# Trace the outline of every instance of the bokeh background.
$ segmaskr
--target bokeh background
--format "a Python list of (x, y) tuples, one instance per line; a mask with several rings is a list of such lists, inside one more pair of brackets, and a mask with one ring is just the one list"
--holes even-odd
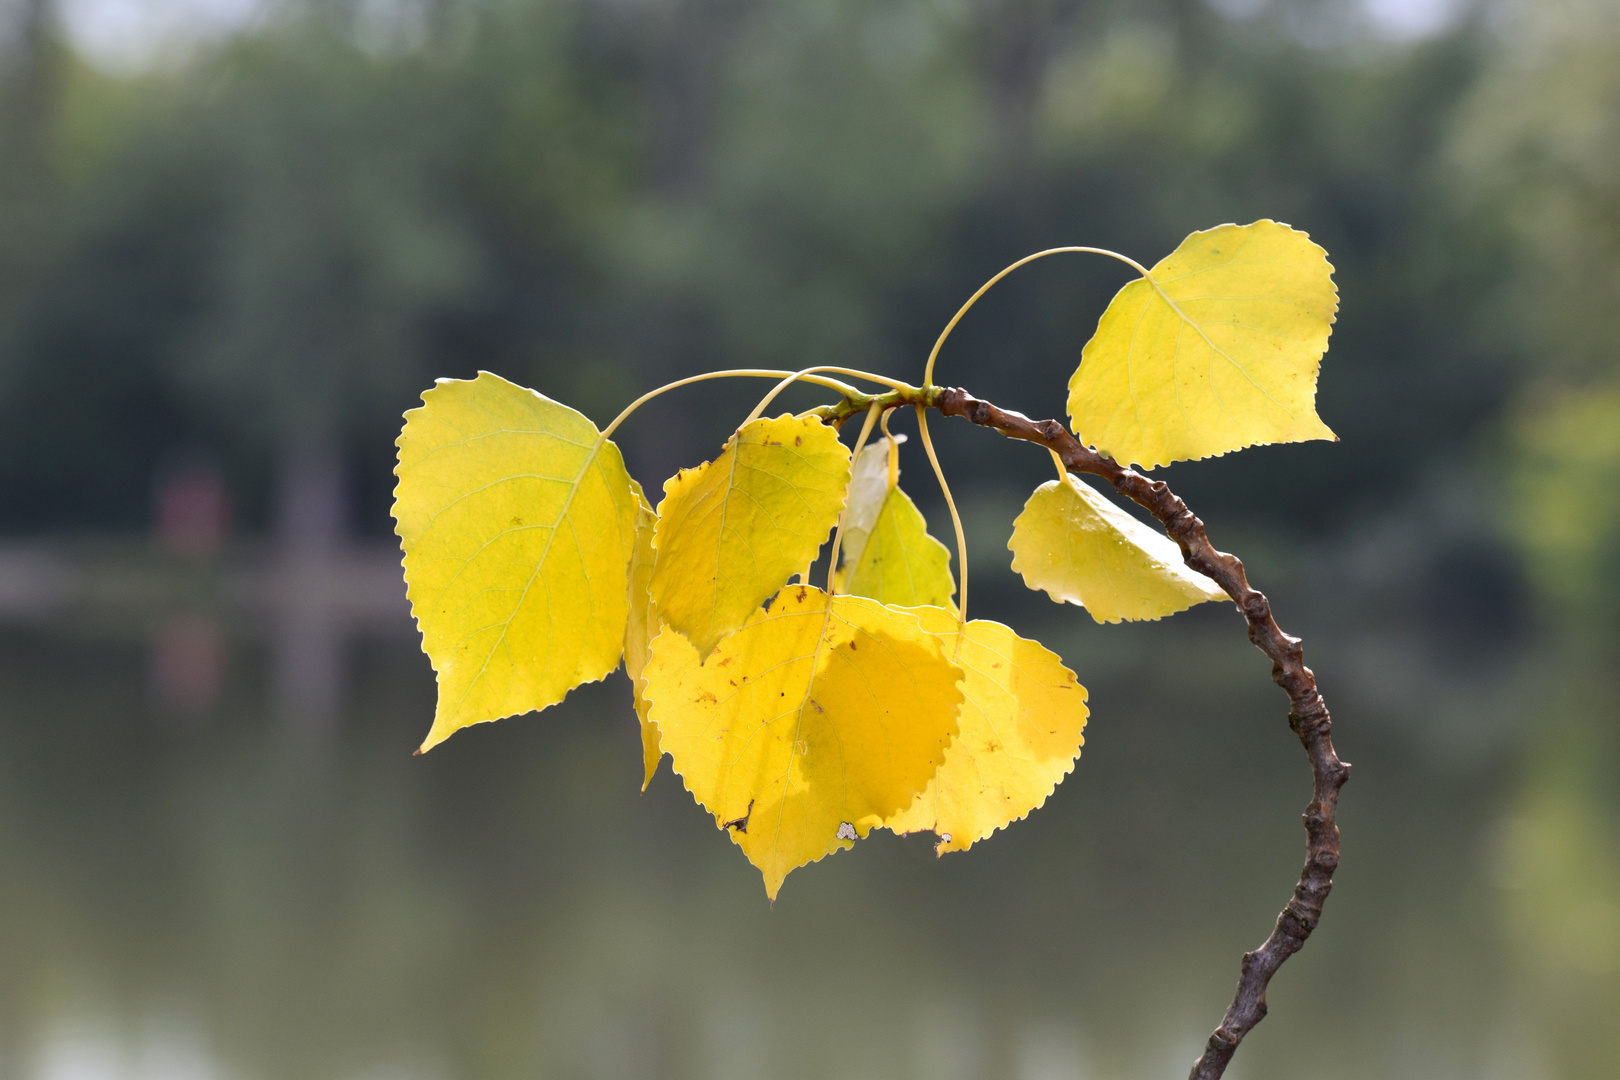
[[(1273, 983), (1271, 1016), (1241, 1049), (1232, 1078), (1595, 1080), (1620, 1070), (1620, 2), (1597, 0), (6, 0), (0, 7), (0, 1077), (4, 1080), (505, 1080), (509, 1078), (866, 1078), (1116, 1080), (1183, 1075), (1298, 874), (1308, 775), (1267, 668), (1229, 607), (1211, 604), (1161, 624), (1105, 628), (1023, 589), (1006, 564), (1011, 517), (1050, 467), (1043, 455), (948, 420), (936, 430), (966, 511), (976, 608), (1056, 647), (1092, 691), (1085, 756), (1043, 810), (967, 854), (935, 861), (925, 838), (881, 836), (791, 877), (773, 911), (754, 872), (665, 769), (644, 796), (629, 688), (618, 674), (548, 712), (469, 730), (420, 759), (434, 688), (404, 605), (388, 511), (398, 417), (435, 378), (491, 369), (607, 420), (643, 388), (709, 367), (840, 363), (916, 378), (936, 330), (976, 284), (1019, 254), (1064, 242), (1110, 246), (1151, 263), (1193, 229), (1269, 216), (1307, 230), (1332, 253), (1343, 304), (1320, 384), (1320, 410), (1342, 442), (1265, 448), (1167, 470), (1222, 547), (1240, 553), (1320, 676), (1355, 774), (1342, 803), (1344, 859), (1322, 929)], [(1036, 416), (1061, 415), (1065, 381), (1122, 272), (1108, 260), (1065, 258), (1023, 269), (980, 304), (946, 347), (939, 377)], [(645, 408), (622, 434), (631, 468), (647, 486), (710, 456), (764, 385), (708, 385)], [(944, 515), (913, 440), (903, 467), (940, 534)]]

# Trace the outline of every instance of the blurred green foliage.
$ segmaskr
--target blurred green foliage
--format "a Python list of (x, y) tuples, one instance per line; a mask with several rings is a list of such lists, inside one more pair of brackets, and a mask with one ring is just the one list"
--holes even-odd
[[(1417, 462), (1451, 454), (1491, 423), (1524, 368), (1487, 325), (1507, 273), (1497, 219), (1458, 209), (1444, 151), (1450, 120), (1481, 67), (1481, 35), (1470, 31), (1407, 50), (1367, 45), (1359, 58), (1296, 46), (1271, 18), (1233, 25), (1196, 0), (1151, 5), (1019, 0), (988, 6), (912, 2), (676, 3), (647, 8), (591, 0), (439, 4), (411, 42), (382, 38), (365, 10), (332, 3), (274, 17), (253, 34), (141, 75), (109, 76), (47, 41), (8, 97), (9, 112), (33, 114), (32, 145), (5, 159), (7, 198), (0, 275), (0, 479), (13, 494), (0, 514), (8, 531), (139, 525), (150, 471), (177, 445), (202, 445), (230, 465), (252, 521), (261, 518), (271, 465), (290, 441), (343, 442), (360, 467), (370, 527), (382, 530), (389, 429), (431, 377), (495, 369), (604, 415), (638, 387), (711, 366), (843, 362), (908, 373), (959, 298), (1010, 257), (1058, 242), (1099, 243), (1155, 260), (1193, 228), (1269, 215), (1307, 229), (1333, 253), (1346, 305), (1323, 386), (1323, 416), (1361, 453), (1274, 455), (1278, 476), (1213, 481), (1223, 502), (1320, 531), (1337, 527), (1383, 484), (1381, 457)], [(1045, 414), (1060, 413), (1060, 379), (1121, 276), (1111, 265), (1077, 261), (1028, 271), (975, 313), (943, 360), (942, 377)], [(688, 464), (720, 435), (668, 412), (640, 451)], [(1279, 505), (1272, 480), (1309, 478), (1297, 499)]]

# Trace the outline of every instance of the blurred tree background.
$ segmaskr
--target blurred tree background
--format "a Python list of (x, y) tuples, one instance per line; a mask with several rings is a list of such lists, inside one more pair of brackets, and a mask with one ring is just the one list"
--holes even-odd
[[(206, 447), (227, 463), (252, 525), (265, 522), (274, 464), (298, 448), (327, 443), (362, 477), (365, 528), (386, 532), (386, 436), (429, 378), (495, 368), (596, 411), (614, 410), (632, 388), (708, 366), (845, 362), (909, 370), (956, 299), (1015, 254), (1075, 238), (1155, 257), (1197, 226), (1267, 215), (1306, 225), (1335, 256), (1349, 308), (1323, 394), (1346, 439), (1381, 453), (1277, 455), (1275, 466), (1315, 478), (1299, 506), (1277, 501), (1269, 478), (1235, 499), (1319, 535), (1352, 520), (1381, 489), (1390, 456), (1419, 469), (1479, 438), (1537, 369), (1502, 332), (1516, 249), (1505, 210), (1471, 203), (1461, 190), (1502, 170), (1447, 154), (1468, 105), (1508, 76), (1481, 69), (1511, 62), (1481, 19), (1419, 46), (1382, 43), (1331, 2), (1275, 6), (1235, 22), (1204, 3), (774, 4), (718, 4), (549, 3), (327, 4), (278, 6), (227, 43), (112, 72), (71, 50), (40, 3), (23, 12), (7, 61), (4, 464), (7, 532), (143, 526), (148, 477), (177, 446)], [(1119, 276), (1111, 267), (1077, 263), (1034, 271), (967, 328), (951, 367), (989, 393), (1022, 393), (1031, 410), (1058, 411), (1028, 394), (1061, 375)], [(1571, 164), (1519, 139), (1547, 138), (1534, 117), (1508, 118), (1481, 101), (1468, 152), (1539, 160), (1514, 193)], [(1567, 327), (1567, 288), (1523, 306)], [(642, 452), (673, 443), (686, 459), (710, 441), (661, 430)], [(1605, 268), (1606, 249), (1580, 256)]]
[[(1270, 216), (1310, 231), (1336, 264), (1342, 307), (1320, 386), (1320, 412), (1343, 440), (1176, 466), (1171, 480), (1305, 637), (1336, 713), (1383, 732), (1390, 775), (1416, 759), (1430, 794), (1380, 803), (1376, 778), (1347, 788), (1346, 880), (1360, 871), (1358, 828), (1388, 838), (1393, 874), (1377, 902), (1346, 884), (1323, 925), (1377, 935), (1373, 913), (1397, 909), (1413, 941), (1482, 921), (1499, 946), (1513, 1051), (1441, 1052), (1415, 961), (1337, 993), (1349, 1012), (1312, 1014), (1392, 1041), (1377, 1075), (1598, 1078), (1620, 1053), (1620, 754), (1615, 705), (1620, 658), (1620, 4), (1606, 0), (270, 0), (255, 5), (9, 0), (0, 19), (0, 525), (12, 547), (48, 551), (162, 531), (162, 480), (198, 468), (220, 480), (236, 537), (342, 536), (385, 545), (398, 417), (435, 378), (492, 370), (607, 420), (642, 389), (707, 368), (845, 363), (915, 380), (938, 327), (981, 280), (1023, 253), (1063, 243), (1101, 244), (1151, 263), (1194, 229)], [(941, 380), (1037, 416), (1062, 415), (1063, 383), (1122, 273), (1110, 261), (1048, 260), (1001, 284), (960, 328), (941, 359)], [(1026, 628), (1029, 607), (1001, 548), (1017, 507), (1047, 466), (1015, 449), (947, 438), (946, 463), (962, 490), (985, 611)], [(712, 411), (672, 394), (638, 416), (622, 437), (632, 469), (645, 484), (709, 456), (762, 388), (727, 385)], [(48, 700), (29, 669), (68, 680), (104, 646), (32, 624), (12, 632), (10, 697), (59, 726), (104, 706)], [(1122, 647), (1043, 607), (1054, 645), (1106, 668), (1210, 625), (1122, 630)], [(33, 720), (11, 712), (0, 745), (23, 804), (78, 790), (45, 765), (29, 789)], [(613, 1069), (523, 1072), (490, 1062), (531, 1060), (493, 1036), (475, 1053), (446, 1034), (449, 1075), (610, 1075)], [(372, 665), (373, 709), (423, 718), (421, 671), (397, 659)], [(7, 1033), (28, 1042), (17, 986), (0, 993), (0, 1077)], [(1434, 828), (1470, 870), (1442, 874), (1437, 851), (1393, 840)], [(328, 1076), (342, 1055), (313, 1051), (264, 1075)], [(1280, 869), (1250, 906), (1274, 911), (1292, 871)], [(289, 861), (319, 826), (307, 820), (279, 841)], [(331, 1039), (396, 1029), (367, 1013)], [(405, 783), (394, 764), (363, 768), (388, 792)], [(1280, 702), (1256, 694), (1255, 714), (1280, 728)], [(1236, 950), (1211, 954), (1223, 995)], [(1195, 1030), (1218, 1016), (1218, 994), (1199, 1000)], [(1296, 836), (1279, 825), (1274, 844), (1292, 866)], [(1264, 782), (1298, 767), (1285, 744)], [(1242, 922), (1237, 948), (1258, 942), (1264, 924)]]

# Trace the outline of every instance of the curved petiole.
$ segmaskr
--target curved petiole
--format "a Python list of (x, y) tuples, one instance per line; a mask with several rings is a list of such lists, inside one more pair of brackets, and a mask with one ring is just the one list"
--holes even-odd
[(888, 440), (887, 455), (888, 479), (888, 487), (891, 491), (897, 486), (899, 472), (898, 449), (899, 441), (889, 432), (889, 421), (892, 414), (892, 409), (882, 411), (880, 423), (882, 434)]
[(1060, 482), (1073, 486), (1074, 482), (1063, 461), (1056, 451), (1048, 449), (1056, 468)]
[[(953, 523), (960, 577), (958, 604), (959, 625), (965, 627), (966, 623), (968, 588), (968, 565), (965, 544), (965, 535), (960, 516), (932, 443), (927, 423), (927, 409), (917, 404), (916, 409), (920, 438), (939, 483)], [(958, 652), (961, 646), (962, 635), (958, 634), (957, 642)]]
[[(626, 406), (602, 432), (599, 442), (607, 438), (640, 406), (666, 392), (699, 382), (728, 377), (750, 377), (800, 379), (836, 390), (847, 397), (861, 397), (861, 392), (847, 383), (806, 372), (797, 373), (775, 369), (729, 369), (705, 373), (680, 379), (657, 388), (642, 395)], [(811, 369), (811, 372), (822, 370), (841, 372), (859, 376), (863, 374), (842, 369)], [(866, 376), (872, 381), (887, 384), (887, 380), (872, 376)]]
[(943, 329), (932, 349), (925, 366), (923, 386), (932, 386), (933, 372), (938, 355), (946, 339), (965, 315), (988, 290), (1013, 271), (1027, 264), (1050, 255), (1066, 253), (1085, 253), (1102, 255), (1113, 258), (1133, 268), (1144, 278), (1150, 278), (1150, 272), (1140, 264), (1126, 256), (1110, 250), (1086, 246), (1066, 246), (1040, 251), (1021, 258), (1003, 269), (983, 284), (961, 307)]

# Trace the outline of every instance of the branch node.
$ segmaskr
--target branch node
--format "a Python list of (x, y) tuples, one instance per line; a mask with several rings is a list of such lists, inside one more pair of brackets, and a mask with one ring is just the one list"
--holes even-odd
[(1313, 931), (1320, 917), (1320, 910), (1312, 910), (1301, 903), (1298, 897), (1290, 900), (1278, 920), (1278, 929), (1297, 942), (1296, 947), (1303, 944), (1304, 939)]
[[(1289, 715), (1290, 726), (1302, 739), (1327, 734), (1331, 731), (1331, 719), (1324, 700), (1313, 685), (1295, 704)], [(1308, 677), (1308, 669), (1301, 673)]]

